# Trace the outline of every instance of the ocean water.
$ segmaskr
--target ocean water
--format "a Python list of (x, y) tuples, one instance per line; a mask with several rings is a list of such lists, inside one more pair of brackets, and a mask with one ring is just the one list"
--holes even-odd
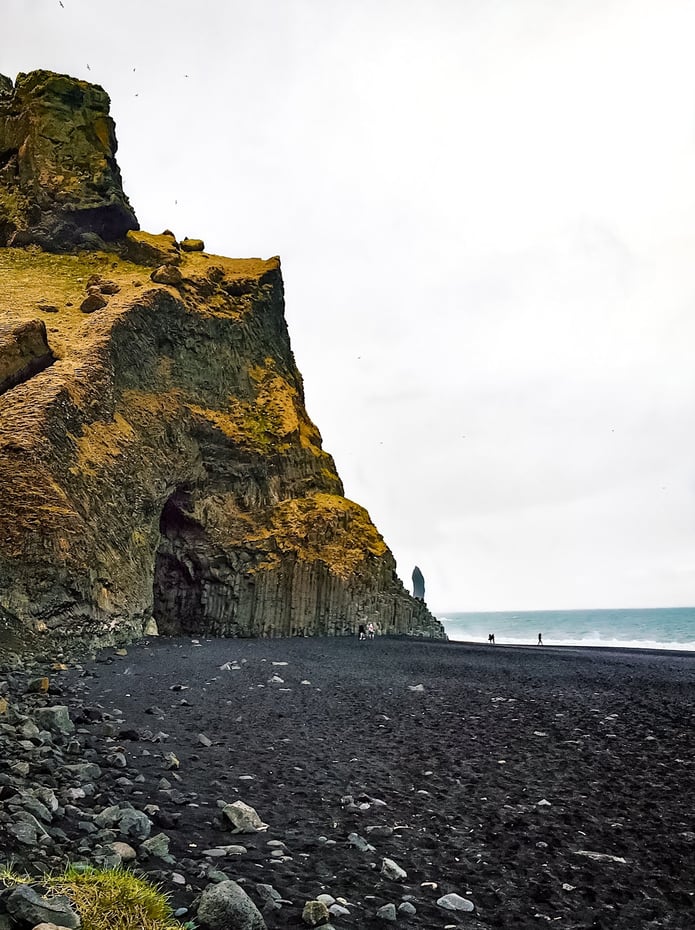
[(686, 608), (573, 610), (567, 611), (451, 613), (439, 615), (451, 640), (487, 643), (488, 633), (494, 633), (497, 644), (535, 645), (540, 632), (545, 645), (565, 645), (680, 650), (695, 651), (695, 607)]

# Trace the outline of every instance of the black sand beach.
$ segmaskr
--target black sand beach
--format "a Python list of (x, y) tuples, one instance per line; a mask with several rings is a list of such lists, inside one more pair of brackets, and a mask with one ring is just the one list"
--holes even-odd
[[(300, 927), (303, 903), (323, 892), (347, 900), (349, 913), (332, 919), (335, 928), (385, 926), (375, 913), (383, 904), (411, 901), (417, 913), (397, 915), (399, 925), (414, 927), (522, 928), (531, 927), (686, 930), (695, 926), (695, 816), (693, 812), (695, 655), (567, 648), (527, 648), (383, 639), (199, 640), (154, 639), (117, 656), (109, 649), (79, 669), (53, 674), (51, 703), (68, 703), (89, 759), (121, 747), (126, 767), (104, 767), (96, 796), (88, 800), (95, 811), (124, 798), (139, 809), (157, 804), (156, 825), (170, 836), (174, 865), (150, 858), (144, 867), (171, 892), (176, 905), (189, 905), (215, 869), (240, 882), (259, 905), (256, 883), (270, 883), (288, 903), (265, 916), (268, 927)], [(262, 834), (236, 835), (221, 825), (217, 801), (251, 804), (269, 827)], [(474, 913), (445, 912), (435, 901), (453, 891), (475, 903)], [(384, 856), (393, 860), (408, 873), (402, 882), (379, 874)], [(203, 851), (232, 844), (244, 845), (246, 853), (213, 857)], [(181, 764), (176, 772), (167, 771), (164, 755), (173, 752)], [(353, 832), (374, 848), (359, 850)], [(158, 788), (163, 777), (172, 782), (170, 791)]]

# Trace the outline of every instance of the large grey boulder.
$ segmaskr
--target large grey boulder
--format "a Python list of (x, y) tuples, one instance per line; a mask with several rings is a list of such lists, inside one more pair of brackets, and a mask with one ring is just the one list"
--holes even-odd
[(146, 840), (150, 835), (152, 823), (149, 819), (143, 812), (133, 809), (125, 809), (118, 822), (118, 828), (121, 835), (141, 840)]
[(55, 705), (37, 709), (34, 714), (37, 725), (42, 729), (55, 733), (65, 735), (69, 735), (73, 733), (75, 729), (74, 725), (70, 718), (68, 707), (61, 705)]
[(63, 767), (65, 772), (73, 779), (81, 784), (85, 784), (100, 779), (102, 772), (98, 764), (90, 762), (83, 762), (81, 763), (68, 764)]
[(247, 894), (236, 882), (230, 880), (209, 886), (203, 891), (197, 913), (197, 922), (210, 930), (267, 930), (266, 924), (261, 914)]
[(472, 912), (475, 908), (473, 902), (455, 893), (449, 893), (439, 898), (436, 903), (440, 907), (446, 910), (465, 912)]
[(231, 825), (233, 833), (252, 833), (265, 831), (269, 826), (262, 821), (255, 809), (241, 801), (236, 801), (223, 807), (222, 812)]
[(7, 897), (6, 908), (14, 923), (20, 926), (34, 927), (41, 923), (52, 923), (70, 930), (77, 930), (81, 924), (79, 915), (72, 909), (69, 899), (64, 896), (45, 898), (28, 885), (20, 885)]

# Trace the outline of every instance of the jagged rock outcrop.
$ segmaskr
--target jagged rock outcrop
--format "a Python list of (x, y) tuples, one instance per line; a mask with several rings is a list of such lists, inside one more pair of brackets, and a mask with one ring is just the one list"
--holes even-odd
[(20, 74), (14, 84), (7, 78), (0, 78), (0, 245), (24, 245), (35, 243), (50, 251), (63, 251), (78, 246), (98, 248), (111, 241), (120, 239), (129, 230), (138, 228), (137, 220), (122, 189), (120, 172), (115, 160), (117, 145), (113, 120), (109, 115), (109, 99), (103, 88), (47, 71), (36, 71), (29, 74)]
[[(234, 260), (180, 248), (172, 233), (156, 236), (126, 228), (109, 252), (86, 249), (71, 225), (67, 241), (0, 249), (0, 318), (9, 341), (0, 333), (0, 373), (15, 366), (14, 383), (0, 398), (0, 614), (26, 629), (95, 636), (137, 634), (154, 615), (161, 630), (238, 635), (336, 634), (353, 632), (360, 621), (375, 620), (383, 632), (413, 632), (442, 637), (442, 627), (398, 580), (392, 555), (364, 509), (346, 499), (332, 459), (322, 448), (320, 434), (305, 411), (302, 381), (294, 361), (286, 327), (279, 260)], [(100, 89), (72, 81), (81, 93), (73, 98), (69, 79), (40, 72), (17, 80), (18, 87), (61, 86), (64, 100), (108, 100)], [(23, 330), (45, 333), (39, 314), (49, 312), (46, 344), (35, 343), (23, 368), (2, 352)], [(49, 210), (41, 214), (41, 230), (65, 231), (62, 218), (48, 223)], [(103, 207), (112, 208), (112, 190), (106, 186)], [(69, 255), (64, 251), (77, 240), (82, 247)], [(60, 138), (72, 137), (67, 125)]]

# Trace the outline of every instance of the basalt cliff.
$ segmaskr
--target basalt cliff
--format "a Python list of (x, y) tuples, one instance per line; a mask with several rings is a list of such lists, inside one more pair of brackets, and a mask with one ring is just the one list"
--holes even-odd
[(284, 317), (283, 288), (279, 259), (230, 259), (206, 254), (202, 241), (143, 233), (122, 188), (108, 97), (100, 87), (43, 71), (0, 80), (0, 619), (22, 631), (124, 639), (141, 633), (155, 619), (160, 631), (245, 636), (343, 634), (372, 619), (386, 633), (444, 634), (424, 604), (410, 597), (396, 575), (394, 558), (363, 508), (344, 497), (341, 481), (304, 406), (302, 380), (294, 361)]

